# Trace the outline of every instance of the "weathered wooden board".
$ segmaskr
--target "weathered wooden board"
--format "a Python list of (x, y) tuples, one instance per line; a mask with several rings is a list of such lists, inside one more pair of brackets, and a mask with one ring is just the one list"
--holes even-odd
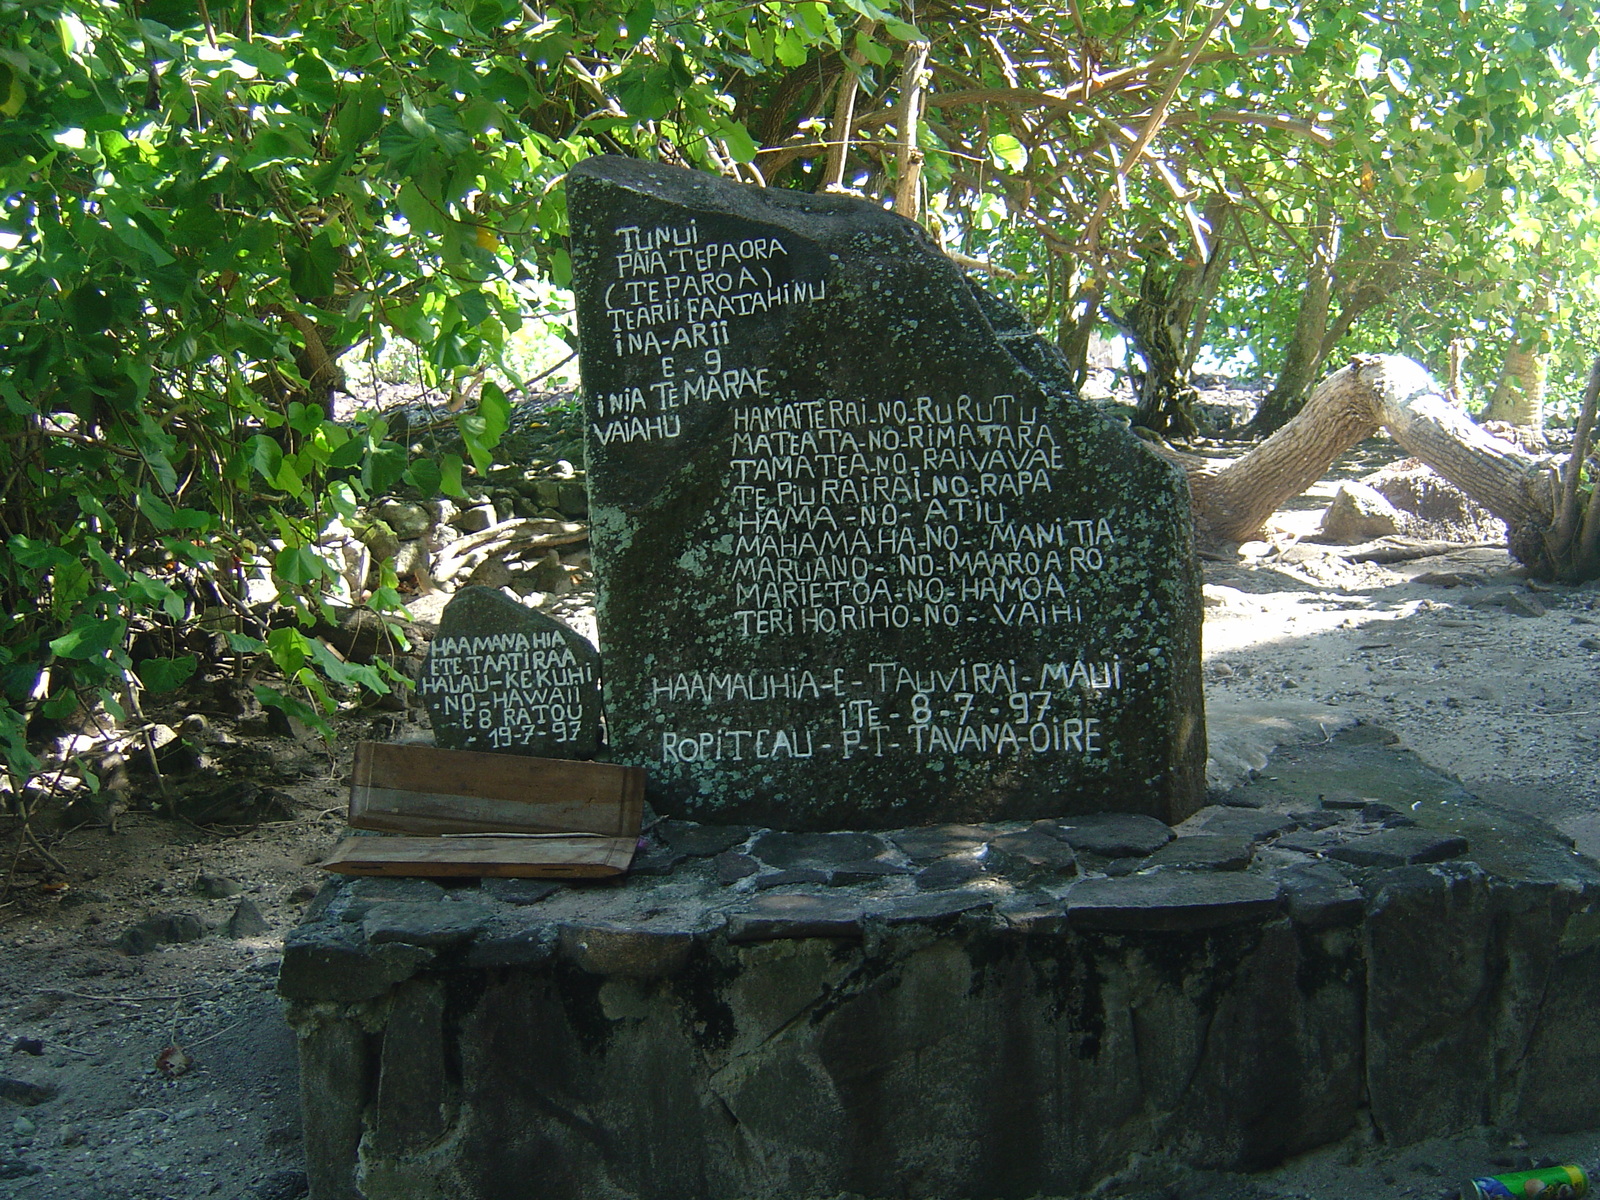
[(363, 742), (356, 747), (348, 819), (352, 827), (410, 834), (477, 833), (530, 833), (593, 834), (630, 839), (638, 837), (646, 776), (642, 768), (584, 761), (441, 749), (433, 746)]
[(478, 836), (456, 837), (402, 836), (394, 837), (347, 837), (338, 843), (321, 868), (340, 874), (442, 877), (459, 876), (557, 878), (600, 878), (622, 874), (629, 866), (637, 844), (636, 837), (504, 837)]

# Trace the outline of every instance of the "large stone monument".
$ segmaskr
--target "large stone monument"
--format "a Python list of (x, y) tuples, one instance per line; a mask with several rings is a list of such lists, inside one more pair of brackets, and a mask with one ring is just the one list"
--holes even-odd
[(751, 188), (672, 168), (606, 156), (578, 165), (567, 181), (588, 431), (590, 505), (611, 757), (649, 769), (651, 799), (662, 812), (790, 829), (886, 827), (1122, 810), (1178, 821), (1202, 803), (1205, 749), (1199, 662), (1200, 602), (1186, 488), (1180, 474), (1052, 377), (1050, 353), (907, 221), (857, 199)]

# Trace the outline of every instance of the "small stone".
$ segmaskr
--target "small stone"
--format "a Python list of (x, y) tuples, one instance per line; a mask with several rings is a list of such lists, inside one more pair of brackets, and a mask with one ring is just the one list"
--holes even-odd
[(1399, 811), (1389, 804), (1373, 801), (1363, 805), (1360, 811), (1362, 821), (1378, 824), (1398, 815)]
[(1592, 637), (1586, 637), (1579, 640), (1578, 644), (1579, 648), (1593, 652), (1600, 652), (1600, 640)]
[(35, 1082), (0, 1076), (0, 1100), (23, 1107), (34, 1107), (48, 1102), (58, 1094), (58, 1089), (52, 1084)]
[(480, 904), (467, 902), (451, 903), (415, 903), (388, 901), (372, 905), (363, 919), (363, 933), (369, 944), (399, 943), (412, 946), (434, 948), (457, 945), (471, 939), (488, 923), (491, 913)]
[(241, 898), (227, 922), (225, 929), (228, 937), (236, 940), (260, 936), (270, 932), (271, 926), (254, 902), (247, 898)]
[(1059, 822), (1065, 839), (1079, 852), (1110, 858), (1129, 856), (1148, 856), (1174, 838), (1171, 828), (1153, 817), (1123, 813), (1101, 813), (1078, 817), (1064, 818)]
[(988, 875), (986, 865), (974, 855), (944, 857), (923, 869), (915, 876), (914, 883), (917, 889), (923, 891), (936, 891), (957, 888)]
[(581, 969), (591, 974), (637, 978), (657, 978), (678, 973), (687, 964), (693, 941), (693, 934), (683, 929), (656, 927), (645, 924), (634, 926), (611, 923), (563, 924), (559, 930), (559, 943), (562, 954)]
[(800, 894), (764, 895), (757, 899), (746, 909), (730, 917), (727, 937), (732, 942), (827, 937), (860, 937), (862, 930), (862, 911), (860, 905), (852, 902), (844, 895), (822, 897)]
[(486, 878), (481, 881), (480, 890), (486, 897), (504, 904), (516, 906), (525, 906), (539, 903), (560, 890), (561, 884), (543, 880), (520, 878)]
[(781, 868), (808, 868), (826, 870), (839, 865), (875, 857), (886, 849), (882, 839), (870, 834), (845, 832), (803, 833), (767, 831), (756, 839), (750, 851), (752, 855), (770, 866)]
[(0, 1180), (8, 1180), (22, 1178), (42, 1173), (43, 1168), (35, 1164), (30, 1164), (23, 1160), (14, 1158), (0, 1157)]
[(894, 832), (889, 835), (890, 840), (915, 862), (922, 863), (957, 854), (971, 853), (979, 848), (993, 835), (993, 831), (981, 826), (961, 824), (949, 824), (937, 826), (923, 827)]
[(1547, 615), (1548, 610), (1544, 604), (1532, 595), (1515, 591), (1505, 603), (1506, 610), (1514, 615), (1525, 617), (1541, 617)]
[(1404, 526), (1404, 516), (1388, 499), (1371, 486), (1353, 481), (1347, 481), (1340, 484), (1322, 519), (1318, 534), (1319, 539), (1337, 544), (1354, 544), (1400, 533)]
[(492, 504), (485, 503), (461, 510), (450, 519), (450, 524), (462, 534), (472, 534), (488, 529), (499, 520)]
[(1365, 837), (1355, 838), (1329, 851), (1329, 856), (1363, 867), (1391, 867), (1442, 862), (1465, 855), (1470, 848), (1466, 839), (1457, 835), (1441, 834), (1413, 828), (1386, 829)]
[(760, 871), (760, 865), (757, 860), (746, 854), (736, 851), (730, 850), (716, 856), (714, 866), (719, 883), (727, 885), (756, 874)]
[(192, 890), (205, 899), (225, 899), (238, 895), (244, 891), (244, 885), (226, 877), (201, 874), (196, 878)]
[(41, 1039), (23, 1036), (18, 1036), (13, 1042), (11, 1049), (13, 1053), (21, 1053), (36, 1057), (42, 1056), (46, 1045)]
[(1277, 881), (1251, 874), (1163, 871), (1117, 878), (1080, 879), (1064, 896), (1069, 921), (1073, 928), (1108, 930), (1170, 930), (1211, 928), (1270, 916), (1278, 911), (1280, 888)]
[(529, 589), (543, 593), (548, 596), (564, 596), (575, 590), (571, 574), (563, 564), (558, 551), (551, 549), (541, 559), (523, 574), (524, 591)]
[(1252, 843), (1246, 838), (1208, 834), (1178, 837), (1144, 860), (1144, 867), (1170, 867), (1194, 870), (1241, 871), (1247, 868), (1252, 858)]
[(1348, 796), (1324, 796), (1320, 798), (1321, 807), (1326, 810), (1337, 811), (1359, 811), (1375, 801), (1367, 797), (1350, 795)]
[(390, 500), (379, 504), (372, 509), (370, 516), (387, 524), (397, 537), (403, 540), (423, 537), (431, 530), (435, 522), (436, 514), (424, 504)]
[(713, 857), (742, 844), (749, 838), (751, 830), (747, 826), (703, 824), (694, 822), (668, 819), (658, 823), (652, 830), (674, 850), (691, 857)]
[(20, 1116), (15, 1119), (12, 1126), (13, 1132), (16, 1136), (24, 1138), (31, 1137), (37, 1128), (35, 1122), (25, 1116)]
[(689, 856), (669, 846), (652, 846), (636, 855), (629, 869), (629, 873), (636, 876), (668, 876), (681, 864), (687, 861)]
[(149, 916), (124, 932), (115, 945), (126, 955), (137, 956), (149, 953), (161, 945), (185, 943), (203, 938), (207, 931), (203, 923), (190, 914), (176, 913), (162, 913)]

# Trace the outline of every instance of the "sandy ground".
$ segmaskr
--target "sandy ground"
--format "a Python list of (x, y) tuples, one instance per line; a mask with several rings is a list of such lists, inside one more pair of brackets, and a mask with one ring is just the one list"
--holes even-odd
[[(271, 989), (281, 945), (320, 880), (314, 864), (340, 832), (347, 756), (279, 738), (270, 772), (295, 803), (294, 819), (235, 835), (216, 833), (139, 812), (122, 816), (117, 829), (82, 828), (53, 845), (66, 875), (25, 857), (19, 887), (0, 903), (0, 1076), (53, 1095), (30, 1106), (0, 1100), (0, 1196), (47, 1200), (179, 1200), (210, 1196), (292, 1200), (302, 1186), (293, 1044)], [(1388, 727), (1430, 764), (1456, 775), (1480, 795), (1549, 820), (1600, 857), (1600, 590), (1531, 588), (1500, 549), (1470, 549), (1385, 567), (1307, 540), (1332, 487), (1325, 485), (1273, 520), (1264, 539), (1206, 564), (1205, 672), (1217, 784), (1225, 786), (1264, 763), (1272, 742), (1358, 719)], [(1600, 1163), (1600, 1133), (1526, 1140), (1520, 1131), (1502, 1130), (1397, 1150), (1361, 1134), (1268, 1174), (1247, 1179), (1174, 1171), (1160, 1163), (1135, 1164), (1109, 1191), (1145, 1197), (1298, 1197), (1304, 1200), (1449, 1196), (1466, 1174), (1544, 1157)], [(150, 913), (193, 914), (211, 933), (131, 957), (117, 947), (124, 930)], [(387, 712), (350, 721), (347, 741), (401, 734), (405, 717)], [(247, 899), (266, 920), (263, 933), (230, 938), (223, 927)], [(157, 1060), (173, 1045), (189, 1065), (168, 1077)]]

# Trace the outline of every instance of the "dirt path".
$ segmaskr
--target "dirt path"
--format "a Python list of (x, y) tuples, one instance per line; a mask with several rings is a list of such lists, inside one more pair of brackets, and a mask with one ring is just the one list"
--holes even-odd
[[(265, 737), (269, 774), (293, 800), (294, 819), (228, 837), (147, 814), (124, 814), (116, 832), (81, 828), (53, 848), (68, 873), (64, 881), (44, 862), (0, 908), (0, 1078), (0, 1094), (40, 1103), (0, 1102), (0, 1195), (42, 1200), (180, 1200), (209, 1196), (291, 1200), (302, 1189), (294, 1052), (272, 991), (279, 946), (321, 880), (314, 864), (339, 833), (348, 757)], [(1482, 796), (1548, 819), (1600, 857), (1600, 590), (1534, 590), (1516, 576), (1503, 550), (1475, 549), (1384, 567), (1303, 540), (1315, 522), (1315, 503), (1284, 514), (1235, 560), (1207, 564), (1205, 657), (1208, 704), (1219, 787), (1257, 766), (1284, 713), (1297, 731), (1361, 720), (1388, 727), (1430, 763), (1456, 775)], [(1531, 1155), (1600, 1160), (1600, 1136), (1589, 1134), (1524, 1143), (1515, 1130), (1394, 1151), (1359, 1137), (1253, 1180), (1204, 1176), (1144, 1163), (1113, 1190), (1129, 1197), (1308, 1197), (1449, 1196), (1465, 1171), (1496, 1160), (1513, 1167)], [(167, 928), (202, 936), (129, 955), (127, 931), (152, 914), (196, 918)], [(386, 713), (348, 724), (346, 741), (404, 733), (406, 717)], [(253, 933), (238, 922), (252, 910), (263, 919)]]

